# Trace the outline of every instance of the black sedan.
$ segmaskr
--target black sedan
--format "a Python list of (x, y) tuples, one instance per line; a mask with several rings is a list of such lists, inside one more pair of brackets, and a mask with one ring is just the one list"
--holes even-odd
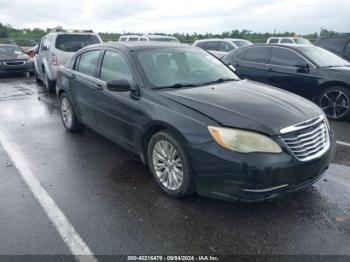
[(222, 59), (225, 63), (234, 66), (236, 73), (242, 77), (279, 87), (307, 98), (313, 101), (322, 108), (328, 117), (332, 119), (338, 120), (346, 118), (350, 116), (350, 64), (346, 61), (330, 52), (316, 46), (304, 45), (254, 45), (242, 48), (227, 55)]
[(0, 44), (0, 75), (16, 74), (21, 73), (27, 73), (34, 74), (34, 67), (33, 60), (19, 47), (15, 45), (4, 44)]
[(75, 54), (67, 65), (60, 68), (57, 83), (57, 92), (59, 99), (63, 124), (68, 131), (79, 131), (86, 125), (106, 137), (140, 156), (143, 162), (147, 163), (156, 181), (165, 192), (174, 197), (183, 197), (196, 191), (202, 195), (231, 200), (258, 201), (275, 197), (294, 191), (308, 187), (320, 178), (329, 165), (334, 144), (331, 131), (326, 118), (321, 109), (306, 99), (279, 89), (247, 80), (240, 80), (232, 70), (216, 58), (199, 48), (179, 44), (130, 42), (121, 44), (103, 44), (86, 47)]

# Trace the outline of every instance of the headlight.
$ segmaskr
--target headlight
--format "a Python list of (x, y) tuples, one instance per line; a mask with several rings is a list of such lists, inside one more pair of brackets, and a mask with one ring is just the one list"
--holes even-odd
[(268, 137), (258, 133), (254, 132), (236, 129), (216, 127), (208, 126), (209, 131), (216, 142), (223, 147), (230, 150), (243, 153), (261, 152), (272, 153), (281, 153), (282, 150), (278, 144)]

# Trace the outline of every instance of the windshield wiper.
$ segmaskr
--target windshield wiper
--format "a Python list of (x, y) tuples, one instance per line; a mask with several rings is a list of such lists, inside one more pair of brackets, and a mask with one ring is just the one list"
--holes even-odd
[(215, 79), (217, 80), (206, 82), (200, 84), (202, 85), (207, 85), (221, 83), (230, 81), (234, 81), (237, 79), (231, 78), (218, 78), (220, 79)]
[(177, 83), (172, 85), (166, 86), (165, 86), (154, 88), (157, 89), (173, 88), (193, 87), (195, 87), (199, 85), (188, 83)]

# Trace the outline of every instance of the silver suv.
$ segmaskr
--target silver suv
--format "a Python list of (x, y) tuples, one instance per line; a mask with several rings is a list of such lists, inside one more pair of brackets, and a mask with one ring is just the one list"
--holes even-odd
[(41, 39), (40, 43), (37, 49), (35, 50), (37, 54), (34, 59), (35, 71), (35, 77), (36, 81), (43, 81), (49, 92), (55, 92), (55, 87), (58, 69), (60, 65), (64, 65), (77, 51), (86, 46), (94, 44), (102, 43), (101, 37), (91, 31), (72, 32), (61, 29), (55, 29)]

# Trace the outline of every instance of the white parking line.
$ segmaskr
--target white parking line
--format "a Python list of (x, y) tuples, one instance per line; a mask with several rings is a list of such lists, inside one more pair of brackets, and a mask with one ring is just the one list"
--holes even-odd
[(5, 134), (0, 131), (0, 143), (15, 165), (21, 176), (26, 183), (36, 199), (40, 204), (46, 213), (49, 219), (53, 224), (68, 247), (77, 260), (82, 261), (88, 261), (97, 262), (97, 259), (95, 258), (93, 253), (87, 245), (82, 239), (64, 214), (56, 204), (45, 189), (36, 178), (31, 170), (30, 170), (28, 162), (25, 156), (13, 142)]
[(345, 142), (337, 140), (336, 142), (337, 144), (350, 147), (350, 143)]

